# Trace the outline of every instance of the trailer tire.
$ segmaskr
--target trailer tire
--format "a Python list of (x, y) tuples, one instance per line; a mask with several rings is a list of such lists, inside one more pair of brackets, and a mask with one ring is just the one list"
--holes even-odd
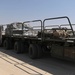
[(41, 58), (43, 56), (43, 52), (41, 46), (39, 45), (37, 45), (38, 52), (38, 56), (36, 57)]
[(22, 43), (21, 44), (21, 53), (27, 53), (28, 52), (28, 48), (29, 48), (26, 44)]
[(37, 45), (33, 44), (30, 44), (29, 49), (29, 54), (30, 58), (35, 59), (37, 58), (38, 54), (38, 52)]
[(3, 45), (3, 46), (6, 50), (10, 49), (10, 44), (9, 40), (4, 40)]
[(21, 53), (21, 43), (19, 42), (15, 42), (14, 47), (14, 52), (17, 53)]
[(25, 48), (23, 43), (21, 43), (21, 53), (24, 53), (24, 50)]

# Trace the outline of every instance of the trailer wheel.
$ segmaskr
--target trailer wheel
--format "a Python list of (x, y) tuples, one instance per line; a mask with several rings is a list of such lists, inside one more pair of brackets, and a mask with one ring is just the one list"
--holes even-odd
[(10, 49), (10, 42), (8, 40), (4, 40), (3, 45), (3, 46), (6, 50)]
[(38, 54), (38, 50), (36, 45), (32, 44), (30, 44), (29, 50), (29, 54), (30, 58), (35, 59), (37, 58)]
[(21, 53), (21, 43), (19, 42), (15, 42), (14, 47), (14, 52), (19, 53)]
[(28, 52), (28, 48), (29, 48), (26, 44), (22, 43), (21, 44), (21, 53), (27, 53)]
[(21, 43), (21, 53), (24, 53), (24, 50), (25, 48), (23, 43)]
[(38, 52), (38, 56), (36, 57), (41, 58), (43, 56), (43, 52), (41, 46), (39, 45), (37, 45)]

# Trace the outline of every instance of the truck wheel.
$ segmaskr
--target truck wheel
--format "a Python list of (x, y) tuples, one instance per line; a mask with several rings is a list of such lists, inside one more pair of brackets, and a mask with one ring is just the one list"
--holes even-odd
[(10, 49), (10, 42), (8, 40), (4, 40), (3, 45), (3, 46), (6, 50)]
[(24, 53), (24, 50), (25, 48), (23, 43), (21, 43), (21, 53)]
[(41, 46), (39, 45), (37, 45), (38, 52), (38, 56), (36, 57), (41, 58), (43, 56), (43, 52)]
[(26, 44), (22, 43), (21, 44), (21, 53), (27, 53), (28, 51), (28, 46)]
[(21, 43), (19, 42), (15, 42), (14, 47), (14, 52), (19, 53), (21, 53)]
[(37, 46), (33, 44), (30, 44), (29, 50), (29, 54), (30, 58), (35, 59), (37, 58), (38, 52)]

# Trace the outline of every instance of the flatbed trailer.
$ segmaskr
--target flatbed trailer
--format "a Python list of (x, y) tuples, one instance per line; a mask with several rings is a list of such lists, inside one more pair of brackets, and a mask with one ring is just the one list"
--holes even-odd
[[(14, 50), (16, 53), (20, 53), (27, 52), (29, 53), (30, 58), (34, 59), (42, 57), (44, 53), (51, 53), (49, 54), (53, 57), (57, 57), (58, 58), (70, 60), (75, 61), (75, 34), (71, 23), (68, 17), (66, 16), (62, 17), (60, 17), (50, 18), (44, 19), (43, 22), (40, 20), (27, 21), (22, 23), (15, 23), (16, 26), (14, 28), (14, 23), (7, 25), (6, 30), (5, 28), (5, 33), (6, 34), (2, 35), (2, 30), (3, 26), (0, 27), (0, 40), (1, 40), (0, 42), (2, 46), (6, 49), (10, 49), (14, 48)], [(60, 19), (65, 19), (63, 18), (67, 19), (69, 24), (67, 26), (71, 27), (70, 28), (62, 27), (64, 25), (56, 25), (59, 27), (57, 28), (52, 25), (48, 26), (50, 27), (46, 26), (46, 21)], [(38, 22), (40, 23), (40, 26), (33, 26), (33, 27), (26, 24), (29, 23), (35, 23)], [(66, 26), (65, 24), (64, 26)]]

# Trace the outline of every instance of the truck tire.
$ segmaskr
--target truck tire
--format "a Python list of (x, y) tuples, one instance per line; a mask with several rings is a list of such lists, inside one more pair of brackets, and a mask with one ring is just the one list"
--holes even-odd
[(17, 53), (21, 53), (21, 43), (19, 42), (15, 42), (14, 47), (14, 52)]
[(27, 53), (28, 52), (28, 48), (29, 48), (26, 44), (22, 43), (21, 44), (21, 53)]
[(3, 45), (3, 46), (6, 50), (10, 49), (10, 44), (9, 40), (4, 40)]
[(21, 43), (21, 53), (24, 53), (25, 48), (23, 43)]
[(38, 45), (37, 44), (38, 54), (37, 58), (41, 58), (43, 56), (43, 52), (41, 47), (42, 46)]
[(37, 58), (38, 54), (38, 52), (37, 45), (33, 44), (30, 44), (29, 49), (29, 54), (30, 58), (35, 59)]

